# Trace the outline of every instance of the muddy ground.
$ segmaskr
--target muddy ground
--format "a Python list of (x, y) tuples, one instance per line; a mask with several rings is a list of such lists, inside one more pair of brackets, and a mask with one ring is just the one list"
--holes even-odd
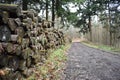
[(75, 43), (74, 42), (68, 52), (68, 61), (66, 63), (66, 69), (64, 71), (63, 79), (61, 80), (120, 80), (120, 55), (111, 53), (109, 52), (104, 51), (88, 47), (78, 42)]

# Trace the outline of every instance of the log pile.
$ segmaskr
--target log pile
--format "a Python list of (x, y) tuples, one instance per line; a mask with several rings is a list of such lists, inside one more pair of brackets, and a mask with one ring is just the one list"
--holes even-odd
[[(51, 22), (43, 20), (44, 21), (40, 21), (36, 12), (32, 10), (27, 11), (23, 11), (18, 9), (20, 7), (8, 5), (7, 6), (3, 5), (0, 5), (0, 11), (2, 11), (2, 13), (0, 13), (0, 80), (22, 80), (23, 77), (28, 77), (33, 71), (33, 69), (32, 69), (35, 65), (36, 64), (41, 62), (42, 63), (48, 56), (48, 50), (50, 49), (54, 49), (65, 43), (63, 32), (59, 30), (54, 29), (51, 25)], [(13, 9), (12, 11), (10, 10), (9, 9), (9, 8)], [(13, 15), (11, 14), (15, 14), (15, 16)], [(19, 11), (19, 16), (18, 14)], [(8, 16), (5, 16), (6, 15)]]

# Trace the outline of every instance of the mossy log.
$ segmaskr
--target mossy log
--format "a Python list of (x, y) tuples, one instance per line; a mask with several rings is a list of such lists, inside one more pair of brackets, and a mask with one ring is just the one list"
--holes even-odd
[(15, 31), (16, 27), (17, 29), (17, 24), (15, 22), (13, 18), (9, 18), (8, 20), (8, 24), (11, 30), (11, 31)]
[(14, 52), (18, 45), (16, 44), (8, 43), (6, 47), (7, 52), (11, 54), (14, 54)]
[(21, 13), (21, 9), (18, 5), (10, 4), (0, 4), (0, 10), (5, 11), (9, 11), (7, 12), (11, 13), (12, 17), (15, 16), (16, 17), (20, 15)]
[(6, 80), (23, 80), (23, 74), (22, 76), (21, 72), (17, 71), (13, 72), (14, 71), (11, 71), (8, 76), (8, 79)]
[(33, 54), (31, 49), (29, 48), (25, 48), (27, 49), (23, 49), (21, 56), (23, 59), (27, 59), (29, 57)]
[(15, 55), (20, 56), (22, 53), (22, 48), (20, 44), (19, 46), (17, 46), (13, 53), (15, 53)]
[(32, 62), (32, 57), (31, 56), (27, 58), (26, 61), (26, 66), (29, 68), (31, 66)]
[(8, 55), (3, 54), (1, 55), (0, 56), (0, 66), (3, 67), (8, 66), (8, 60), (9, 62), (8, 57)]
[(15, 31), (16, 31), (16, 34), (20, 37), (24, 37), (25, 33), (25, 31), (23, 27), (17, 27)]
[(22, 40), (21, 47), (24, 49), (28, 47), (30, 43), (30, 39), (28, 38), (23, 38)]
[(33, 70), (29, 68), (25, 68), (23, 72), (22, 73), (25, 77), (29, 77), (32, 73), (33, 75)]
[(9, 73), (12, 71), (8, 68), (3, 68), (1, 69), (0, 70), (0, 80), (9, 80), (10, 76), (9, 78)]
[(9, 56), (8, 59), (9, 60), (8, 63), (8, 67), (14, 70), (14, 71), (18, 69), (19, 67), (19, 62), (20, 64), (19, 60), (20, 61), (18, 57), (14, 56)]
[(21, 59), (19, 63), (19, 68), (17, 69), (24, 71), (25, 70), (27, 66), (26, 65), (26, 60)]

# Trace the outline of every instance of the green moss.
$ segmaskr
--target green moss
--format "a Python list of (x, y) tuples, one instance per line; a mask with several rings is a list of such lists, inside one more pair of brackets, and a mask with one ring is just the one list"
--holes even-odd
[(0, 2), (0, 6), (11, 6), (12, 7), (17, 6), (19, 5), (13, 4), (1, 4)]

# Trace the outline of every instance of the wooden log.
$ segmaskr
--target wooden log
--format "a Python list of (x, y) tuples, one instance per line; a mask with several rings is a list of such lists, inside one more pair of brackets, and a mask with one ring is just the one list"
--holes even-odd
[(19, 46), (17, 46), (13, 53), (14, 53), (18, 56), (20, 56), (22, 53), (22, 48), (19, 44)]
[(14, 14), (14, 16), (19, 16), (21, 13), (21, 9), (18, 5), (10, 4), (0, 4), (0, 10), (4, 11), (8, 11), (10, 14)]
[(38, 36), (39, 34), (38, 35), (38, 30), (29, 31), (32, 33), (30, 33), (32, 37)]
[(25, 35), (25, 31), (24, 31), (23, 27), (17, 27), (16, 30), (16, 32), (19, 37), (23, 37)]
[(12, 31), (16, 31), (14, 30), (18, 27), (17, 26), (15, 23), (13, 18), (9, 18), (8, 20), (8, 24), (11, 30)]
[(24, 24), (25, 23), (32, 24), (32, 19), (27, 17), (26, 19), (23, 19)]
[(9, 62), (8, 57), (8, 55), (0, 55), (0, 66), (6, 67), (7, 65), (8, 67), (8, 60)]
[(25, 77), (26, 78), (33, 74), (33, 70), (29, 68), (25, 68), (23, 72), (22, 73)]
[(3, 45), (2, 47), (2, 43), (0, 43), (0, 56), (1, 54), (4, 50)]
[(7, 11), (3, 11), (2, 14), (2, 19), (5, 24), (7, 24), (9, 16), (8, 12)]
[(17, 42), (18, 44), (22, 44), (22, 40), (23, 38), (19, 36), (17, 38)]
[(13, 80), (23, 80), (23, 75), (18, 71), (17, 71), (14, 73)]
[(19, 60), (20, 61), (18, 57), (14, 56), (9, 56), (8, 59), (9, 60), (8, 63), (9, 68), (12, 68), (14, 71), (18, 69), (19, 67), (19, 62), (20, 64)]
[(35, 51), (36, 50), (45, 50), (41, 43), (39, 43), (35, 45), (32, 45), (32, 49)]
[(28, 11), (27, 16), (33, 20), (33, 19), (35, 16), (34, 17), (34, 12), (32, 11)]
[(6, 74), (1, 68), (0, 71), (0, 76), (4, 76)]
[(42, 23), (42, 27), (45, 28), (51, 28), (51, 26), (49, 22), (45, 20), (43, 20)]
[(27, 30), (32, 30), (33, 29), (33, 25), (31, 23), (33, 22), (29, 23), (24, 23), (25, 26)]
[(36, 45), (38, 43), (38, 39), (35, 37), (30, 37), (30, 42), (32, 45)]
[(33, 23), (34, 22), (38, 24), (38, 17), (34, 17), (33, 19)]
[(9, 80), (9, 76), (8, 76), (11, 70), (8, 68), (4, 68), (0, 69), (0, 80)]
[(29, 56), (26, 60), (26, 65), (28, 68), (32, 65), (31, 64), (32, 60), (31, 62), (32, 58), (30, 57)]
[(23, 76), (22, 75), (19, 71), (14, 71), (16, 72), (11, 71), (8, 76), (8, 79), (6, 80), (23, 80)]
[(39, 40), (42, 45), (45, 45), (48, 41), (46, 36), (43, 32), (40, 36)]
[(38, 25), (36, 29), (38, 33), (39, 36), (42, 32), (42, 30)]
[(7, 49), (6, 47), (8, 53), (12, 53), (14, 49), (13, 48), (14, 45), (12, 43), (8, 43), (7, 45)]
[(22, 47), (20, 45), (16, 44), (8, 43), (6, 47), (6, 49), (8, 53), (8, 54), (15, 55), (19, 56), (22, 52), (21, 49), (22, 51)]
[(20, 11), (24, 14), (26, 14), (30, 11), (25, 10)]
[(39, 52), (39, 49), (36, 49), (34, 52), (33, 56), (32, 57), (32, 64), (36, 64), (37, 63), (41, 60), (41, 56)]
[(19, 19), (21, 18), (18, 18), (14, 19), (14, 20), (18, 27), (20, 27), (22, 24), (21, 20)]
[(19, 65), (18, 69), (24, 71), (25, 70), (27, 66), (26, 65), (26, 60), (21, 59), (19, 63)]
[(24, 59), (25, 59), (29, 58), (32, 54), (32, 50), (31, 49), (27, 47), (27, 48), (22, 50), (21, 58), (22, 57)]
[(7, 25), (0, 25), (0, 40), (4, 42), (7, 42), (11, 40), (11, 32)]
[(28, 38), (23, 38), (22, 40), (21, 47), (24, 49), (28, 47), (30, 43), (30, 39)]
[(18, 35), (13, 35), (12, 33), (11, 37), (11, 41), (16, 42), (18, 37)]
[(41, 59), (41, 55), (35, 54), (32, 56), (32, 62), (33, 64), (37, 64)]

